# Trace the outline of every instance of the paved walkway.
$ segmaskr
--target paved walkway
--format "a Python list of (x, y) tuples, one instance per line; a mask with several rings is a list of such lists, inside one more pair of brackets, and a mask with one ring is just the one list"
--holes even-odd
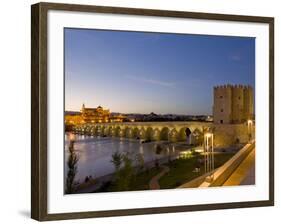
[(250, 169), (248, 172), (247, 176), (243, 180), (240, 184), (241, 185), (251, 185), (255, 184), (255, 163)]
[(252, 150), (252, 151), (245, 159), (237, 168), (231, 175), (223, 185), (224, 186), (243, 185), (250, 185), (255, 184), (255, 150)]
[(160, 186), (158, 180), (170, 170), (169, 167), (163, 165), (161, 166), (162, 170), (160, 173), (153, 177), (152, 178), (149, 183), (149, 189), (153, 190), (158, 189), (160, 189)]

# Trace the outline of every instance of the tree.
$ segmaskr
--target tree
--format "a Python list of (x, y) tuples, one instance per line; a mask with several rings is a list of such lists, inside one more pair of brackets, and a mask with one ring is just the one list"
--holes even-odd
[(123, 167), (119, 170), (118, 175), (117, 182), (117, 186), (118, 190), (128, 190), (130, 189), (130, 185), (133, 179), (134, 175), (134, 171), (132, 163), (132, 160), (130, 159), (128, 153), (122, 155), (122, 157)]
[(68, 170), (66, 182), (66, 193), (71, 194), (72, 192), (73, 194), (75, 190), (74, 187), (74, 182), (77, 171), (77, 165), (79, 158), (78, 154), (75, 152), (74, 147), (74, 141), (70, 141), (69, 150), (69, 155), (67, 163), (68, 167)]
[(142, 171), (144, 167), (144, 158), (143, 154), (139, 153), (137, 153), (135, 157), (135, 161), (136, 161), (139, 168), (139, 171)]
[(122, 153), (116, 152), (112, 155), (112, 160), (110, 161), (114, 164), (116, 172), (115, 173), (115, 184), (117, 188), (117, 190), (122, 191), (131, 189), (130, 188), (130, 184), (132, 183), (134, 175), (134, 170), (132, 162), (132, 159), (130, 158), (128, 153), (120, 154)]
[(117, 151), (113, 153), (112, 156), (111, 163), (113, 163), (113, 164), (117, 173), (118, 169), (119, 170), (122, 164), (122, 154)]

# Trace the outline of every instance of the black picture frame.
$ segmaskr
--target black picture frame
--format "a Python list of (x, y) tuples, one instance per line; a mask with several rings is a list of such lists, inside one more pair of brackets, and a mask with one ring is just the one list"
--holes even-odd
[[(179, 212), (233, 208), (268, 206), (274, 206), (274, 18), (270, 17), (246, 16), (188, 12), (144, 9), (111, 7), (67, 4), (46, 3), (39, 3), (31, 6), (31, 26), (32, 30), (31, 35), (32, 42), (31, 47), (31, 57), (32, 61), (31, 68), (31, 119), (31, 125), (32, 145), (31, 149), (32, 161), (31, 168), (32, 172), (31, 185), (31, 218), (41, 221), (67, 219), (74, 219), (100, 217), (132, 215)], [(269, 25), (269, 98), (270, 105), (269, 108), (270, 115), (269, 126), (269, 137), (270, 141), (269, 148), (269, 157), (270, 161), (269, 174), (269, 200), (259, 201), (224, 203), (197, 205), (175, 206), (152, 208), (144, 208), (120, 210), (98, 211), (78, 212), (72, 213), (48, 214), (47, 185), (47, 156), (48, 152), (47, 147), (47, 123), (48, 125), (47, 112), (48, 105), (47, 100), (47, 37), (47, 27), (48, 23), (47, 18), (47, 14), (49, 10), (58, 10), (84, 12), (92, 13), (91, 12), (148, 16), (154, 16), (172, 18), (191, 18), (209, 20), (235, 21), (244, 22), (263, 23)]]

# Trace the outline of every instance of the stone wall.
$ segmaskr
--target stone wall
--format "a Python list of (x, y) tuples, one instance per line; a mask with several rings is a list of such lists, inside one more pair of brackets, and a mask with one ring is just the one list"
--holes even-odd
[(249, 135), (251, 132), (251, 137), (254, 138), (255, 134), (255, 128), (253, 125), (252, 130), (249, 130), (248, 124), (244, 123), (242, 124), (214, 124), (214, 145), (217, 147), (223, 147), (231, 145), (237, 143), (247, 143), (249, 140)]

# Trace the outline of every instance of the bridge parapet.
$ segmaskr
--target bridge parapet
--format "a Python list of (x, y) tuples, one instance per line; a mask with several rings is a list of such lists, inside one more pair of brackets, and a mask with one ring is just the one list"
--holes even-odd
[[(122, 123), (105, 123), (85, 124), (74, 127), (74, 131), (83, 134), (87, 134), (97, 136), (103, 136), (122, 137), (139, 139), (152, 140), (165, 140), (173, 142), (180, 141), (186, 141), (190, 138), (199, 138), (203, 134), (204, 130), (206, 130), (212, 126), (212, 123), (208, 122), (126, 122)], [(185, 133), (189, 133), (188, 135)]]

